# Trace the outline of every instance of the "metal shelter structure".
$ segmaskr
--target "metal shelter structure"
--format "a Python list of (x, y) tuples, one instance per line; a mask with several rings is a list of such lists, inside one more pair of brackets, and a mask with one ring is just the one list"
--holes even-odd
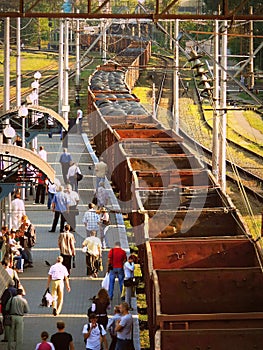
[(131, 9), (127, 10), (127, 6), (122, 6), (121, 0), (117, 7), (115, 1), (109, 0), (100, 1), (88, 0), (76, 1), (73, 6), (69, 10), (61, 12), (61, 9), (68, 3), (71, 7), (71, 2), (67, 1), (54, 1), (53, 6), (53, 11), (46, 12), (46, 0), (2, 0), (0, 7), (0, 17), (21, 17), (34, 18), (38, 17), (55, 18), (85, 18), (90, 19), (113, 18), (126, 19), (124, 18), (150, 19), (155, 22), (159, 20), (168, 19), (193, 20), (228, 20), (232, 21), (239, 20), (263, 20), (263, 4), (259, 3), (255, 10), (254, 15), (250, 14), (242, 10), (247, 6), (252, 5), (252, 0), (242, 0), (234, 5), (230, 0), (218, 0), (217, 2), (221, 9), (221, 14), (212, 13), (212, 12), (203, 14), (201, 13), (180, 13), (176, 11), (180, 0), (173, 0), (165, 2), (160, 0), (153, 0), (150, 13), (141, 13)]
[(55, 170), (37, 154), (30, 150), (21, 147), (8, 144), (0, 144), (0, 201), (16, 188), (20, 186), (37, 178), (40, 175), (46, 177), (53, 183), (55, 178)]
[(33, 139), (39, 134), (55, 133), (59, 133), (62, 127), (66, 132), (68, 129), (68, 125), (62, 117), (51, 109), (41, 106), (37, 106), (33, 105), (31, 106), (27, 106), (28, 112), (28, 116), (24, 118), (25, 124), (23, 127), (23, 118), (19, 114), (19, 107), (16, 107), (6, 112), (0, 116), (0, 123), (4, 129), (6, 119), (8, 120), (10, 125), (14, 128), (17, 134), (21, 137), (23, 132), (25, 133), (25, 141), (28, 143)]

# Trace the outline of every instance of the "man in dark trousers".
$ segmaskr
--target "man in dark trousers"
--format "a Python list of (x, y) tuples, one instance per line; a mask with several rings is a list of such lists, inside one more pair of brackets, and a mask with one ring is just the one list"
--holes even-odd
[(60, 232), (63, 232), (66, 219), (65, 217), (69, 212), (69, 207), (70, 201), (67, 195), (63, 192), (64, 188), (60, 185), (57, 192), (54, 197), (52, 201), (52, 210), (54, 213), (54, 217), (52, 226), (51, 230), (48, 231), (51, 232), (56, 232), (56, 227), (60, 216)]
[(63, 179), (65, 184), (67, 184), (67, 175), (70, 164), (71, 160), (72, 162), (72, 157), (70, 153), (68, 153), (66, 148), (64, 148), (63, 151), (63, 153), (61, 154), (59, 162), (60, 162), (62, 169)]
[(126, 253), (120, 246), (120, 242), (115, 242), (115, 247), (111, 249), (108, 255), (108, 269), (110, 273), (109, 294), (111, 300), (112, 300), (113, 296), (115, 280), (116, 277), (118, 277), (120, 292), (121, 294), (124, 280), (124, 271), (123, 266), (127, 259)]
[(57, 328), (58, 332), (52, 335), (51, 338), (51, 344), (52, 342), (56, 350), (73, 350), (75, 349), (72, 335), (69, 333), (65, 332), (65, 323), (62, 321), (58, 321), (57, 324)]

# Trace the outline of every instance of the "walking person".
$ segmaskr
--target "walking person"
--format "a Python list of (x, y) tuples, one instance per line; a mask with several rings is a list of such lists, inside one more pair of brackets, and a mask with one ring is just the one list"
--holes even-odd
[(11, 343), (15, 341), (16, 343), (16, 350), (23, 350), (23, 342), (24, 324), (23, 315), (29, 312), (29, 307), (26, 299), (22, 296), (23, 292), (22, 288), (17, 290), (17, 294), (16, 296), (9, 299), (6, 306), (6, 309), (11, 316), (11, 326), (10, 333), (8, 341), (8, 345), (11, 350)]
[(105, 344), (104, 345), (103, 350), (108, 350), (108, 345), (106, 337), (107, 332), (105, 330), (103, 326), (97, 323), (97, 318), (96, 314), (92, 313), (91, 313), (89, 317), (89, 321), (88, 323), (84, 325), (82, 333), (83, 333), (85, 343), (86, 347), (87, 350), (101, 350), (101, 343)]
[(77, 192), (78, 192), (78, 183), (77, 174), (81, 174), (80, 168), (79, 168), (77, 164), (75, 164), (72, 160), (70, 163), (70, 166), (68, 170), (67, 177), (67, 182), (71, 185), (73, 190)]
[(116, 242), (114, 248), (113, 248), (109, 251), (108, 258), (108, 269), (110, 273), (109, 294), (111, 301), (113, 298), (114, 286), (115, 282), (115, 278), (118, 277), (120, 292), (122, 294), (122, 290), (124, 278), (124, 271), (123, 266), (127, 259), (126, 254), (126, 253), (120, 246), (120, 242)]
[(133, 257), (131, 254), (128, 258), (128, 262), (127, 260), (124, 264), (124, 273), (125, 277), (124, 281), (125, 289), (125, 302), (129, 305), (129, 309), (132, 310), (131, 303), (132, 290), (133, 286), (132, 284), (132, 280), (134, 276), (134, 269), (135, 267)]
[(68, 170), (70, 166), (70, 163), (72, 160), (71, 154), (67, 152), (67, 148), (65, 148), (64, 147), (63, 152), (60, 156), (60, 157), (59, 161), (61, 165), (63, 178), (64, 184), (67, 184), (67, 176)]
[(64, 227), (64, 232), (59, 234), (58, 242), (58, 246), (60, 250), (60, 254), (63, 258), (63, 264), (67, 269), (69, 276), (70, 274), (72, 259), (75, 255), (75, 239), (74, 235), (70, 232), (70, 226), (71, 225), (67, 224)]
[(36, 179), (37, 186), (36, 189), (36, 193), (35, 202), (32, 204), (39, 204), (39, 203), (43, 204), (45, 203), (46, 185), (46, 177), (40, 172), (38, 172)]
[(65, 323), (62, 321), (58, 321), (57, 324), (57, 330), (59, 331), (51, 336), (51, 341), (55, 348), (55, 350), (75, 350), (72, 334), (65, 332)]
[(110, 350), (115, 350), (117, 341), (117, 332), (115, 331), (116, 325), (116, 321), (121, 319), (120, 308), (118, 305), (114, 307), (114, 313), (113, 317), (110, 318), (108, 322), (107, 328), (109, 331), (111, 338), (111, 343), (109, 349)]
[(120, 319), (116, 321), (116, 326), (115, 330), (117, 333), (117, 337), (116, 350), (134, 350), (133, 339), (132, 330), (133, 332), (133, 321), (132, 316), (129, 312), (129, 305), (125, 302), (124, 302), (120, 304), (121, 319), (120, 317)]
[(83, 222), (86, 228), (87, 236), (90, 236), (90, 233), (93, 231), (98, 232), (99, 226), (98, 227), (100, 219), (100, 218), (98, 214), (96, 213), (95, 206), (93, 203), (89, 203), (88, 208), (89, 208), (88, 211), (85, 212), (82, 222)]
[(53, 315), (56, 316), (61, 312), (63, 304), (64, 284), (64, 279), (68, 293), (69, 292), (71, 291), (68, 276), (68, 272), (66, 268), (62, 263), (63, 262), (63, 258), (62, 256), (58, 256), (55, 264), (51, 266), (49, 271), (48, 273), (47, 290), (49, 287), (51, 283), (51, 293), (53, 300), (52, 304), (53, 310)]
[(109, 218), (109, 214), (106, 208), (104, 207), (103, 206), (100, 210), (100, 218), (99, 225), (100, 237), (103, 249), (106, 248), (108, 242), (106, 242), (105, 235), (105, 229), (110, 223)]
[(66, 220), (65, 215), (69, 213), (69, 204), (70, 202), (67, 195), (63, 192), (64, 188), (61, 186), (59, 186), (57, 192), (54, 197), (51, 204), (52, 206), (52, 210), (54, 213), (54, 217), (52, 226), (51, 230), (48, 231), (50, 232), (54, 232), (56, 231), (56, 227), (59, 219), (60, 217), (60, 232), (63, 232), (64, 228), (64, 225)]
[(99, 186), (97, 192), (97, 204), (100, 209), (100, 207), (104, 207), (108, 204), (108, 200), (109, 198), (107, 189), (105, 187), (105, 183), (101, 181), (99, 184)]
[(41, 334), (41, 343), (38, 343), (36, 346), (35, 350), (55, 350), (55, 349), (54, 345), (50, 342), (48, 342), (48, 338), (49, 336), (48, 332), (44, 331)]
[(93, 299), (93, 302), (90, 310), (91, 312), (92, 313), (96, 313), (98, 325), (99, 324), (103, 325), (104, 329), (106, 329), (108, 322), (108, 320), (107, 311), (110, 305), (110, 299), (107, 290), (103, 288), (101, 288), (98, 292), (97, 296)]
[(69, 212), (66, 216), (66, 220), (68, 224), (69, 222), (70, 227), (70, 231), (75, 232), (76, 226), (76, 216), (78, 215), (78, 211), (77, 206), (79, 202), (80, 199), (78, 194), (77, 192), (72, 190), (72, 186), (69, 184), (66, 185), (65, 193), (67, 194), (69, 201)]
[(48, 201), (47, 205), (48, 209), (51, 209), (51, 204), (54, 197), (57, 192), (57, 188), (62, 185), (61, 184), (60, 182), (56, 177), (54, 180), (54, 183), (51, 183), (48, 179), (47, 185), (48, 197)]
[(45, 161), (47, 162), (47, 153), (45, 149), (44, 150), (44, 146), (40, 146), (39, 149), (38, 155)]
[(12, 211), (12, 228), (16, 229), (16, 230), (18, 229), (20, 225), (21, 217), (26, 214), (25, 209), (24, 201), (21, 198), (21, 197), (20, 193), (15, 193), (14, 198), (11, 203)]
[(107, 165), (104, 161), (103, 157), (102, 156), (99, 158), (99, 162), (95, 164), (95, 168), (96, 184), (96, 192), (98, 189), (100, 181), (101, 182), (105, 182), (105, 178), (108, 170), (108, 166)]
[(77, 115), (76, 122), (78, 133), (82, 133), (82, 125), (83, 115), (83, 111), (79, 108), (77, 111)]
[(91, 231), (91, 233), (90, 237), (88, 237), (83, 241), (82, 245), (83, 249), (85, 246), (86, 250), (86, 260), (87, 272), (87, 276), (92, 277), (98, 277), (99, 263), (99, 262), (101, 258), (101, 243), (100, 239), (96, 236), (96, 231)]

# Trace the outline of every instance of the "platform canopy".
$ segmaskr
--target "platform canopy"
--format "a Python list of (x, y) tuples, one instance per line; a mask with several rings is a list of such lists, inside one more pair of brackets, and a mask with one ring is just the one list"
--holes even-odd
[[(68, 126), (64, 119), (61, 116), (51, 109), (41, 106), (31, 105), (27, 106), (28, 112), (28, 116), (24, 117), (25, 121), (25, 140), (27, 143), (40, 134), (55, 133), (59, 133), (62, 128), (67, 131), (68, 130)], [(2, 126), (2, 131), (6, 125), (5, 121), (9, 119), (9, 124), (13, 127), (18, 135), (22, 138), (23, 117), (19, 116), (20, 107), (16, 107), (9, 110), (0, 116), (0, 123)]]
[(17, 146), (6, 144), (0, 144), (0, 201), (5, 197), (17, 187), (22, 186), (27, 182), (34, 180), (40, 176), (48, 179), (53, 183), (55, 179), (55, 170), (37, 154), (30, 150)]

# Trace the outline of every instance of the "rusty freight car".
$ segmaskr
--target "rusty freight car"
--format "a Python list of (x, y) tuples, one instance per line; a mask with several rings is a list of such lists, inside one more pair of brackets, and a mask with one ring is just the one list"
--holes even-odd
[(150, 54), (150, 44), (132, 43), (115, 59), (98, 68), (89, 80), (89, 125), (93, 133), (98, 155), (104, 154), (109, 167), (111, 179), (119, 193), (121, 209), (129, 214), (140, 253), (147, 297), (151, 349), (165, 350), (170, 349), (177, 350), (211, 349), (217, 350), (230, 349), (248, 350), (262, 348), (263, 340), (262, 254), (256, 242), (252, 240), (247, 228), (231, 200), (220, 188), (212, 175), (197, 156), (191, 153), (181, 137), (170, 130), (165, 129), (140, 103), (139, 98), (130, 92), (139, 75), (141, 68), (147, 64)]

